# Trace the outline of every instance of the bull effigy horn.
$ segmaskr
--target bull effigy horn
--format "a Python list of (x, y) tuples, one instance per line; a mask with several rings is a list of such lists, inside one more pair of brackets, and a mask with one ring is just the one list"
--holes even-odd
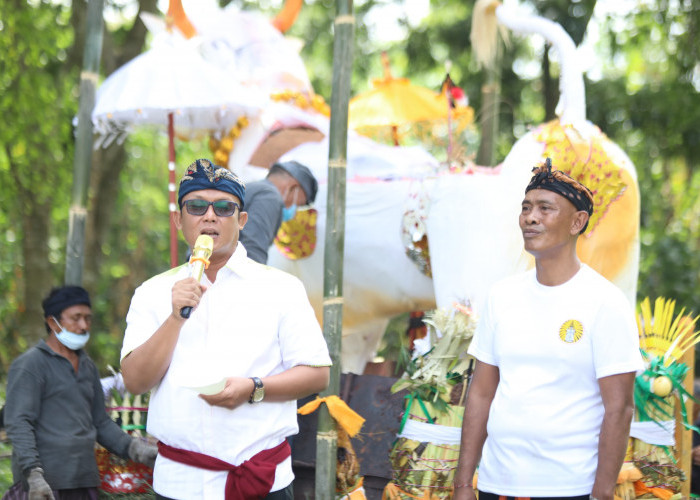
[(173, 26), (177, 28), (182, 33), (185, 38), (189, 39), (195, 36), (197, 32), (187, 16), (184, 10), (181, 0), (170, 0), (168, 10), (166, 14), (166, 23), (168, 30), (172, 30)]
[(285, 0), (285, 3), (280, 11), (271, 22), (275, 28), (277, 28), (282, 34), (289, 30), (294, 23), (301, 9), (304, 0)]
[(491, 65), (497, 52), (497, 34), (501, 25), (519, 33), (528, 34), (532, 33), (540, 35), (558, 51), (561, 71), (560, 84), (561, 124), (581, 124), (586, 120), (585, 105), (585, 90), (582, 72), (576, 54), (576, 46), (566, 31), (557, 23), (539, 16), (529, 15), (505, 6), (494, 0), (478, 0), (473, 11), (471, 40), (476, 59), (482, 64)]

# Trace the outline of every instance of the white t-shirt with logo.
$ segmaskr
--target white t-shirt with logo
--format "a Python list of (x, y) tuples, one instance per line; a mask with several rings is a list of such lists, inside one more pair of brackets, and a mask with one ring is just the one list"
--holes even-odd
[(503, 280), (493, 287), (486, 308), (482, 313), (469, 353), (479, 360), (499, 368), (500, 380), (491, 406), (487, 427), (488, 436), (485, 443), (479, 468), (478, 490), (502, 495), (539, 497), (584, 495), (591, 493), (597, 465), (598, 441), (604, 410), (597, 379), (616, 374), (634, 372), (643, 368), (636, 324), (632, 308), (620, 290), (588, 266), (583, 265), (578, 273), (566, 283), (552, 287), (539, 284), (534, 270)]

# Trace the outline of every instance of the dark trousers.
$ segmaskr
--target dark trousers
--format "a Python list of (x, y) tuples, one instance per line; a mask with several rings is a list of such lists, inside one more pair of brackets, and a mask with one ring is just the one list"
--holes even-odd
[[(52, 490), (55, 500), (98, 500), (98, 492), (97, 488), (78, 488), (74, 489)], [(24, 491), (21, 482), (17, 482), (2, 496), (2, 500), (28, 500), (28, 492)]]
[[(287, 487), (277, 491), (268, 494), (265, 498), (265, 500), (293, 500), (294, 497), (293, 492), (293, 483), (290, 483)], [(156, 492), (156, 500), (175, 500), (170, 498), (160, 495)]]
[(585, 495), (569, 497), (515, 497), (503, 496), (490, 493), (479, 490), (479, 494), (478, 496), (479, 500), (589, 500), (591, 495)]

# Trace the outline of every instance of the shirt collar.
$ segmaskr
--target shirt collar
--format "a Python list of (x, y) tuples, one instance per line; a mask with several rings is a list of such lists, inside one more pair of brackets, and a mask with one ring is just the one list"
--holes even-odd
[[(221, 270), (226, 269), (243, 278), (249, 277), (253, 268), (257, 263), (247, 257), (247, 252), (243, 244), (239, 241), (235, 250), (227, 262)], [(167, 272), (176, 272), (179, 274), (189, 275), (191, 272), (191, 264), (187, 263), (173, 269)]]
[(239, 241), (235, 250), (225, 265), (226, 268), (243, 278), (249, 277), (253, 266), (255, 263), (248, 258), (247, 257), (247, 252), (243, 244)]
[[(55, 352), (47, 343), (45, 339), (41, 339), (36, 346), (38, 348), (54, 356), (65, 357), (60, 354)], [(78, 355), (79, 359), (83, 359), (82, 358), (84, 354), (84, 350), (82, 348), (75, 351)]]
[(45, 339), (42, 339), (38, 342), (37, 347), (41, 350), (43, 350), (52, 354), (55, 354), (53, 350), (47, 344)]

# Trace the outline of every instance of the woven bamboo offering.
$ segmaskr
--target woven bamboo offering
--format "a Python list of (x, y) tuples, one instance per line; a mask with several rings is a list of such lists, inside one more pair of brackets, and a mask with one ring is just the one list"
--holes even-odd
[[(399, 436), (390, 453), (390, 459), (394, 472), (392, 481), (397, 488), (397, 496), (389, 497), (407, 499), (418, 497), (423, 498), (443, 499), (451, 498), (454, 473), (456, 469), (459, 455), (459, 444), (449, 444), (420, 441)], [(445, 426), (461, 430), (463, 411), (463, 406), (448, 405), (448, 411), (436, 411), (431, 403), (425, 404), (434, 426)], [(428, 420), (417, 403), (413, 403), (411, 408), (406, 410), (410, 412), (408, 419), (416, 422), (427, 423)]]
[[(151, 491), (153, 471), (146, 465), (118, 457), (102, 447), (97, 445), (95, 451), (101, 483), (100, 488), (101, 492), (118, 494), (127, 493), (146, 493)], [(148, 410), (148, 396), (132, 395), (124, 390), (120, 391), (117, 384), (109, 388), (110, 396), (106, 408), (110, 418), (119, 424), (124, 431), (133, 436), (144, 437), (148, 438), (145, 430)], [(117, 372), (109, 367), (116, 378)]]
[(428, 315), (425, 322), (429, 325), (432, 341), (426, 353), (414, 358), (414, 363), (392, 389), (393, 393), (406, 388), (409, 393), (398, 436), (390, 453), (390, 460), (393, 470), (393, 478), (384, 491), (384, 498), (392, 500), (408, 500), (417, 498), (429, 500), (439, 500), (452, 498), (453, 480), (459, 457), (459, 443), (468, 379), (469, 360), (466, 356), (466, 351), (473, 335), (475, 320), (470, 309), (456, 304), (454, 310), (439, 310)]

